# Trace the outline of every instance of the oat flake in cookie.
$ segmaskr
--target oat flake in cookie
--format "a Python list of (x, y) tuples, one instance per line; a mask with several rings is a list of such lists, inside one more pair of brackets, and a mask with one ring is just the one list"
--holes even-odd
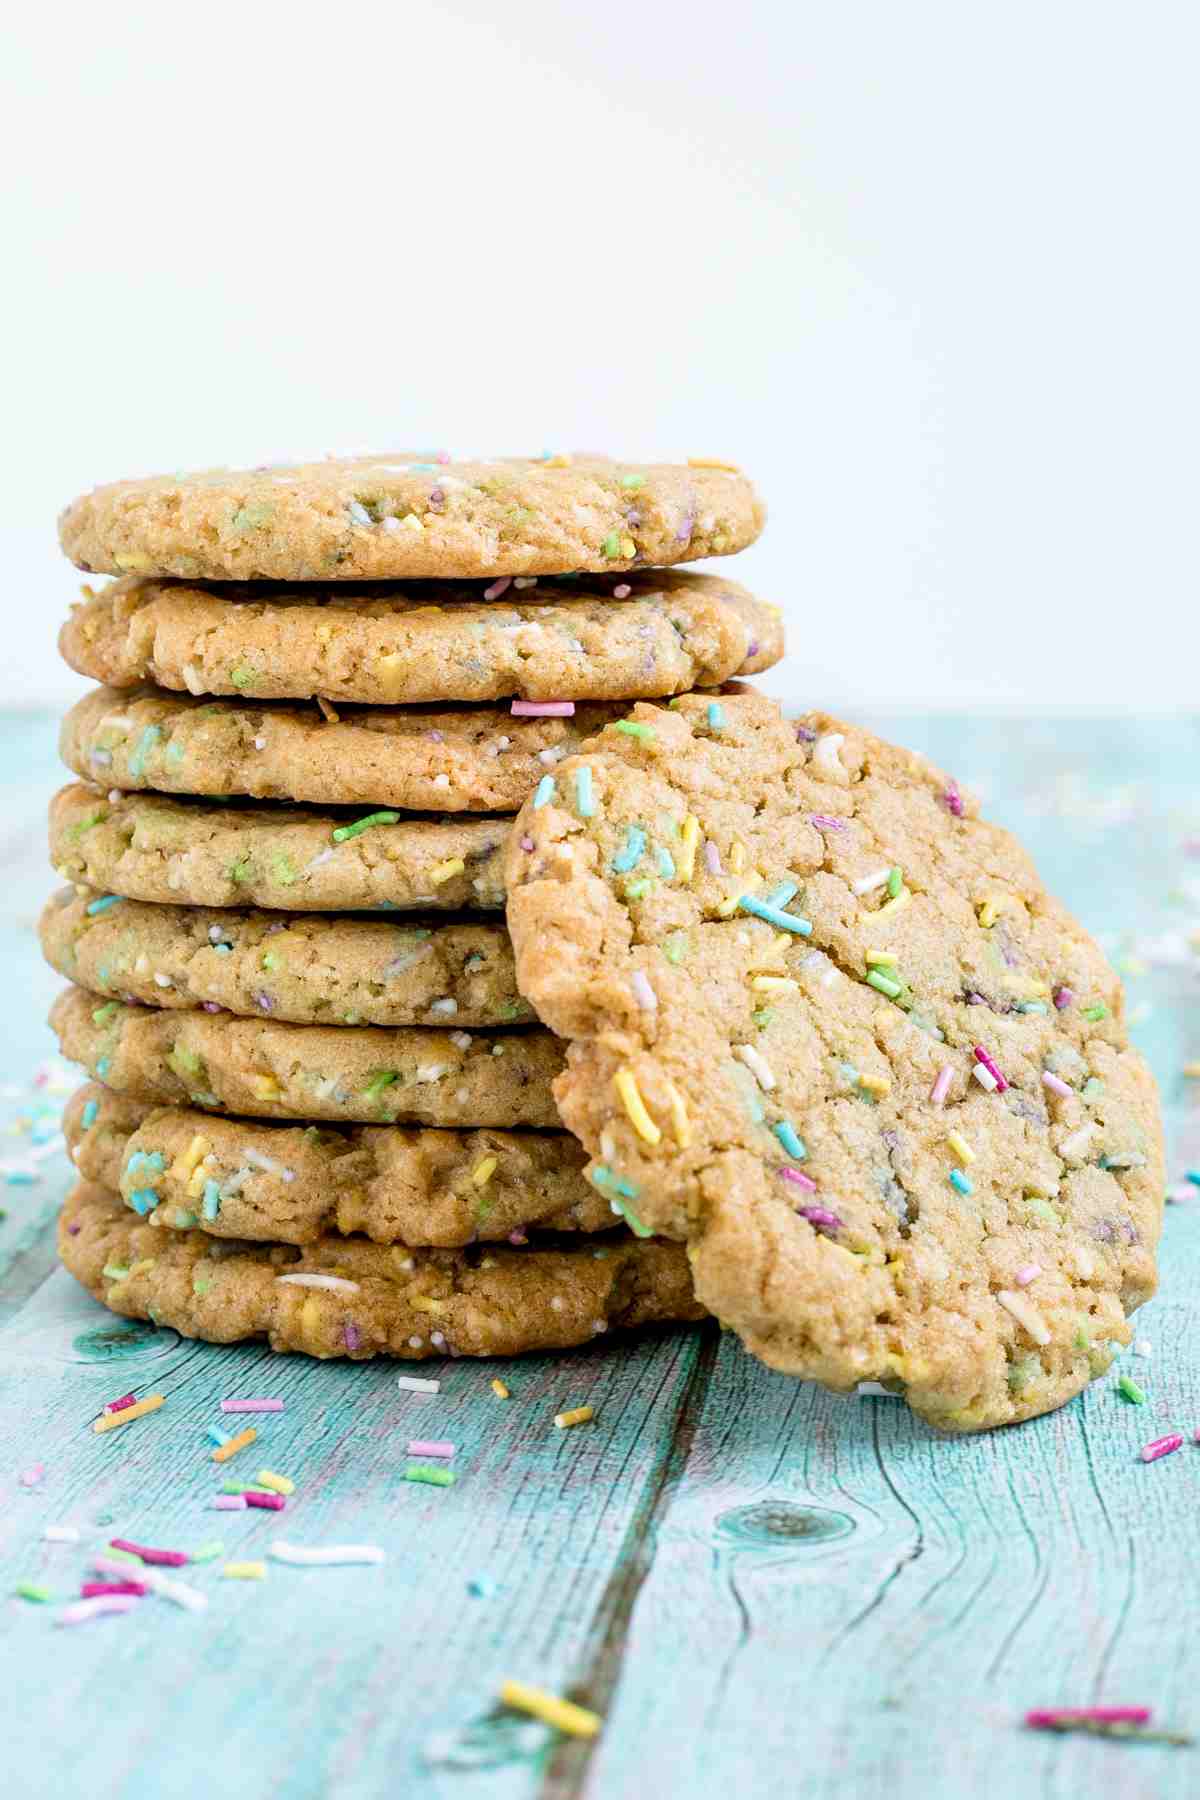
[(771, 1366), (844, 1390), (866, 1378), (884, 1381), (936, 1425), (970, 1431), (1043, 1413), (1076, 1394), (1130, 1336), (1127, 1315), (1153, 1293), (1164, 1173), (1156, 1089), (1125, 1034), (1120, 985), (1095, 944), (1044, 889), (1022, 848), (922, 758), (820, 714), (790, 722), (763, 696), (741, 695), (639, 707), (554, 771), (552, 787), (520, 813), (507, 849), (508, 915), (521, 989), (550, 1028), (571, 1041), (567, 1071), (554, 1086), (561, 1114), (594, 1158), (590, 1178), (644, 1227), (687, 1242), (698, 1298)]

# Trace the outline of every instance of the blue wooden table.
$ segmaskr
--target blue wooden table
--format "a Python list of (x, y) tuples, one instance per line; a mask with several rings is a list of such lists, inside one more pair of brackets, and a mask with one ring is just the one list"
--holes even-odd
[[(42, 1020), (58, 981), (39, 965), (32, 923), (52, 880), (44, 868), (44, 800), (59, 780), (51, 719), (0, 718), (6, 784), (0, 978), (7, 1001), (0, 1065), (0, 1157), (9, 1165), (40, 1155), (34, 1184), (0, 1186), (0, 1380), (4, 1410), (0, 1590), (4, 1629), (5, 1759), (14, 1793), (126, 1800), (203, 1796), (354, 1800), (409, 1793), (480, 1800), (842, 1796), (1182, 1796), (1200, 1793), (1200, 1752), (1024, 1731), (1019, 1716), (1032, 1705), (1147, 1702), (1165, 1724), (1200, 1731), (1200, 1568), (1195, 1553), (1200, 1492), (1200, 1250), (1188, 1206), (1168, 1207), (1160, 1296), (1136, 1322), (1142, 1348), (1055, 1416), (958, 1442), (936, 1436), (891, 1398), (836, 1398), (763, 1369), (714, 1327), (502, 1366), (512, 1399), (494, 1397), (491, 1364), (422, 1365), (443, 1384), (436, 1398), (398, 1391), (395, 1366), (319, 1364), (250, 1346), (219, 1349), (113, 1320), (54, 1268), (51, 1219), (70, 1177), (51, 1135), (58, 1082), (30, 1085), (52, 1046)], [(1135, 1030), (1163, 1085), (1173, 1177), (1200, 1163), (1200, 1084), (1181, 1072), (1200, 1052), (1194, 934), (1200, 926), (1200, 767), (1193, 721), (945, 719), (868, 719), (948, 766), (1029, 842), (1048, 882), (1083, 918), (1127, 976)], [(8, 1597), (22, 1580), (71, 1597), (91, 1556), (113, 1536), (190, 1549), (219, 1536), (231, 1557), (256, 1558), (279, 1535), (300, 1543), (376, 1542), (389, 1552), (382, 1568), (300, 1569), (271, 1563), (265, 1582), (223, 1580), (219, 1558), (187, 1573), (211, 1598), (202, 1615), (148, 1597), (130, 1615), (59, 1630), (52, 1607)], [(222, 1394), (281, 1394), (250, 1457), (296, 1479), (285, 1514), (207, 1510), (219, 1482), (205, 1436)], [(569, 1740), (493, 1705), (505, 1676), (574, 1696), (606, 1716), (597, 1741)], [(455, 1487), (406, 1483), (406, 1439), (433, 1435), (459, 1444)], [(89, 1428), (102, 1403), (127, 1389), (166, 1393), (161, 1411), (104, 1437)], [(1188, 1434), (1182, 1452), (1147, 1467), (1139, 1446), (1174, 1428)], [(556, 1431), (554, 1412), (585, 1401), (596, 1410), (591, 1426)], [(1114, 1387), (1123, 1369), (1147, 1392), (1146, 1406), (1129, 1405)], [(77, 1526), (79, 1544), (44, 1543), (46, 1524)]]

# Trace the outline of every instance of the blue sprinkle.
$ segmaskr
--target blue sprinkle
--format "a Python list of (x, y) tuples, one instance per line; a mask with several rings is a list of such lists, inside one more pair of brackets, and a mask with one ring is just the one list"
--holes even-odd
[(751, 895), (743, 895), (738, 902), (739, 908), (773, 925), (805, 937), (810, 936), (813, 928), (810, 921), (797, 915), (792, 915), (769, 903), (758, 899)]
[(136, 747), (129, 759), (128, 767), (130, 776), (135, 779), (139, 779), (143, 776), (147, 757), (162, 735), (161, 728), (155, 725), (149, 725), (143, 730)]
[(217, 1218), (221, 1201), (220, 1187), (214, 1179), (208, 1179), (203, 1190), (202, 1212), (203, 1218), (210, 1223)]
[(482, 1598), (489, 1598), (497, 1592), (497, 1583), (491, 1578), (487, 1576), (478, 1576), (470, 1579), (467, 1585), (468, 1591), (473, 1597)]
[(1200, 1170), (1190, 1170), (1185, 1172), (1185, 1179), (1194, 1186), (1200, 1187)]
[(708, 703), (707, 716), (709, 728), (715, 732), (721, 731), (724, 727), (725, 721), (722, 707), (716, 701)]
[(780, 1119), (771, 1128), (785, 1151), (793, 1160), (800, 1161), (804, 1160), (807, 1154), (806, 1147), (789, 1121)]
[(110, 1070), (111, 1064), (111, 1058), (107, 1056), (102, 1056), (97, 1060), (96, 1069), (96, 1075), (100, 1080), (104, 1080), (107, 1076)]
[(212, 946), (218, 954), (227, 955), (231, 953), (231, 947), (228, 943), (219, 942)]
[(208, 1440), (218, 1447), (229, 1441), (230, 1434), (215, 1425), (209, 1425), (206, 1433)]
[(784, 880), (763, 897), (765, 903), (780, 908), (785, 908), (799, 890), (798, 883)]
[(104, 895), (94, 900), (88, 904), (85, 910), (88, 916), (96, 916), (122, 903), (122, 896), (114, 895)]
[(645, 834), (639, 827), (631, 825), (628, 828), (625, 846), (613, 857), (611, 867), (615, 873), (628, 873), (634, 868), (645, 852), (646, 844)]
[(166, 1166), (166, 1160), (164, 1154), (160, 1152), (147, 1152), (140, 1150), (135, 1150), (128, 1156), (125, 1167), (127, 1173), (143, 1168), (147, 1168), (159, 1172), (163, 1171)]
[(660, 876), (666, 880), (674, 879), (676, 872), (675, 862), (670, 852), (664, 847), (656, 847), (654, 854), (656, 865)]
[(98, 1103), (94, 1100), (90, 1100), (84, 1106), (81, 1117), (81, 1122), (84, 1129), (89, 1129), (93, 1126), (98, 1115)]
[(128, 1205), (141, 1216), (145, 1216), (159, 1204), (159, 1195), (151, 1188), (142, 1188), (133, 1191), (128, 1198)]
[(595, 804), (593, 792), (592, 769), (585, 764), (575, 772), (576, 804), (578, 813), (581, 818), (592, 818), (595, 813)]
[(554, 778), (547, 774), (540, 780), (535, 793), (533, 803), (534, 810), (540, 810), (554, 798), (556, 790)]
[(16, 1169), (7, 1172), (5, 1176), (6, 1185), (14, 1186), (32, 1185), (39, 1179), (32, 1171)]
[(973, 1192), (973, 1184), (960, 1170), (951, 1170), (949, 1178), (952, 1185), (960, 1194), (970, 1196)]

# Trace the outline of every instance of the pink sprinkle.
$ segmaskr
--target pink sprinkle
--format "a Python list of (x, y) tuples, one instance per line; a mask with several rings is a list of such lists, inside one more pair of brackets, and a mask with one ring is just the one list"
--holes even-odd
[(19, 1478), (21, 1485), (27, 1488), (38, 1486), (44, 1478), (45, 1472), (45, 1465), (39, 1462), (22, 1472)]
[(623, 599), (628, 597), (632, 590), (630, 584), (626, 583), (619, 583), (612, 589), (613, 597), (619, 599)]
[(512, 716), (535, 717), (572, 717), (575, 712), (575, 702), (570, 700), (537, 702), (533, 701), (513, 699), (510, 709)]
[(1051, 1071), (1043, 1071), (1042, 1082), (1049, 1090), (1062, 1097), (1071, 1098), (1073, 1091), (1068, 1084)]
[(187, 1565), (189, 1558), (185, 1553), (142, 1546), (128, 1540), (116, 1539), (109, 1541), (112, 1548), (126, 1551), (138, 1556), (143, 1563), (173, 1567), (181, 1567)]
[(534, 845), (534, 841), (532, 837), (525, 835), (520, 840), (521, 849), (527, 853), (532, 852)]
[(106, 1414), (111, 1414), (125, 1409), (136, 1402), (136, 1395), (131, 1392), (106, 1404), (102, 1411)]
[(801, 742), (815, 742), (817, 737), (816, 731), (800, 722), (795, 725), (795, 732), (797, 740)]
[(203, 1001), (201, 1004), (203, 1010), (209, 1013), (216, 1013), (221, 1011), (222, 1009), (219, 1003), (211, 1001)]
[(1053, 1002), (1057, 1010), (1064, 1010), (1072, 1005), (1075, 998), (1073, 990), (1063, 984), (1053, 990)]
[(953, 1076), (953, 1065), (945, 1065), (939, 1072), (932, 1086), (929, 1098), (932, 1105), (939, 1107), (943, 1105), (947, 1096)]
[(283, 1399), (269, 1398), (250, 1398), (248, 1399), (222, 1399), (219, 1404), (222, 1411), (228, 1413), (258, 1413), (281, 1412), (285, 1409)]
[(434, 459), (436, 463), (443, 465), (449, 464), (451, 460), (450, 453), (446, 450), (439, 450), (435, 455)]
[(456, 1453), (456, 1446), (449, 1441), (413, 1439), (408, 1442), (407, 1451), (408, 1456), (446, 1458), (452, 1458)]
[(131, 1595), (140, 1596), (149, 1591), (146, 1583), (134, 1580), (124, 1580), (111, 1582), (87, 1581), (81, 1584), (81, 1597), (90, 1598), (102, 1595)]
[(657, 996), (645, 973), (640, 969), (634, 971), (631, 977), (631, 986), (636, 1000), (642, 1010), (653, 1011), (657, 1009)]
[(712, 840), (706, 840), (704, 846), (704, 856), (707, 869), (712, 875), (719, 875), (723, 872), (718, 848)]
[(950, 781), (943, 795), (944, 802), (951, 814), (956, 817), (962, 817), (964, 809), (960, 792), (957, 785), (954, 781)]
[(1018, 1287), (1026, 1287), (1038, 1278), (1043, 1272), (1040, 1265), (1029, 1263), (1017, 1270), (1014, 1277), (1015, 1282)]
[(56, 1615), (56, 1623), (60, 1625), (77, 1625), (99, 1616), (129, 1612), (138, 1602), (135, 1595), (112, 1594), (81, 1600), (64, 1608)]
[(798, 1208), (799, 1216), (803, 1217), (818, 1230), (839, 1230), (843, 1228), (843, 1223), (837, 1215), (825, 1208), (816, 1206)]
[(215, 1496), (212, 1502), (212, 1508), (219, 1510), (244, 1510), (247, 1504), (244, 1494), (226, 1494), (222, 1493)]
[(512, 576), (502, 576), (484, 590), (483, 599), (490, 601), (501, 597), (511, 584)]
[(824, 830), (841, 830), (845, 828), (845, 821), (826, 815), (814, 814), (810, 816), (810, 821), (816, 828)]
[(247, 1507), (268, 1510), (283, 1510), (285, 1506), (285, 1500), (283, 1496), (271, 1492), (247, 1491), (243, 1496)]
[(801, 1187), (807, 1191), (813, 1192), (817, 1191), (817, 1183), (807, 1173), (789, 1166), (784, 1166), (779, 1169), (780, 1176), (792, 1183)]
[(977, 1045), (973, 1047), (973, 1053), (977, 1061), (993, 1076), (999, 1092), (1004, 1092), (1009, 1085), (999, 1068), (984, 1047)]
[(1074, 1721), (1110, 1724), (1126, 1724), (1147, 1725), (1152, 1717), (1151, 1708), (1138, 1706), (1128, 1707), (1100, 1707), (1035, 1709), (1025, 1714), (1025, 1725), (1036, 1728), (1053, 1728), (1057, 1725)]
[(1140, 1451), (1141, 1461), (1148, 1463), (1170, 1454), (1180, 1448), (1183, 1442), (1182, 1434), (1175, 1433), (1164, 1436), (1150, 1442)]

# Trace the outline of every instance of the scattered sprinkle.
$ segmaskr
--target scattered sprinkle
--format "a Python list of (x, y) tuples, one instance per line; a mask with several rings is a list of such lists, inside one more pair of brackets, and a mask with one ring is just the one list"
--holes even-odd
[(497, 1398), (504, 1400), (510, 1397), (511, 1391), (503, 1381), (498, 1378), (493, 1378), (490, 1383), (491, 1390)]
[(772, 1125), (772, 1131), (787, 1154), (799, 1162), (806, 1159), (807, 1151), (804, 1143), (788, 1120), (782, 1119)]
[(576, 809), (580, 818), (592, 818), (595, 814), (595, 805), (592, 769), (587, 765), (582, 765), (575, 772)]
[(502, 1704), (535, 1717), (568, 1735), (589, 1738), (596, 1736), (603, 1722), (597, 1714), (545, 1691), (513, 1680), (505, 1680), (500, 1687), (499, 1697)]
[(227, 1413), (263, 1413), (282, 1412), (284, 1408), (284, 1400), (276, 1398), (225, 1398), (220, 1401), (220, 1411)]
[(116, 1412), (102, 1416), (94, 1421), (92, 1429), (97, 1434), (106, 1432), (127, 1424), (156, 1410), (164, 1404), (165, 1398), (164, 1394), (152, 1394), (133, 1405)]
[(658, 1004), (656, 993), (644, 972), (639, 969), (633, 972), (630, 985), (638, 1005), (642, 1010), (655, 1011)]
[(137, 1558), (143, 1563), (149, 1565), (171, 1567), (181, 1567), (186, 1565), (189, 1559), (186, 1553), (139, 1545), (129, 1540), (114, 1539), (109, 1541), (111, 1549), (125, 1552)]
[(247, 1507), (265, 1510), (283, 1510), (287, 1504), (285, 1498), (279, 1494), (257, 1490), (247, 1489), (243, 1496)]
[(266, 1489), (280, 1495), (289, 1496), (295, 1492), (295, 1483), (289, 1478), (267, 1469), (259, 1470), (256, 1478), (260, 1488)]
[(626, 719), (614, 722), (612, 729), (643, 742), (653, 742), (655, 735), (654, 728), (646, 724), (631, 720)]
[(566, 1429), (591, 1421), (594, 1416), (593, 1408), (589, 1405), (584, 1405), (558, 1413), (554, 1419), (555, 1426), (561, 1429)]
[(223, 1564), (222, 1575), (227, 1578), (247, 1580), (264, 1580), (268, 1571), (264, 1561), (239, 1561)]
[(1141, 1461), (1148, 1463), (1157, 1460), (1179, 1449), (1183, 1442), (1182, 1434), (1175, 1433), (1165, 1435), (1146, 1444), (1140, 1452)]
[(100, 1616), (129, 1612), (138, 1602), (138, 1597), (131, 1594), (102, 1594), (92, 1598), (80, 1600), (62, 1609), (55, 1617), (55, 1625), (70, 1626), (81, 1624)]
[(1014, 1275), (1014, 1280), (1017, 1286), (1021, 1288), (1027, 1287), (1034, 1281), (1039, 1278), (1043, 1271), (1039, 1265), (1031, 1262), (1019, 1268)]
[(810, 921), (798, 915), (790, 914), (780, 908), (744, 892), (737, 900), (738, 908), (775, 926), (801, 936), (810, 936), (813, 928)]
[(397, 1386), (399, 1390), (430, 1394), (438, 1394), (440, 1390), (440, 1381), (436, 1379), (420, 1378), (402, 1374), (397, 1377)]
[(325, 1566), (384, 1563), (387, 1551), (375, 1545), (338, 1545), (319, 1548), (307, 1548), (277, 1540), (270, 1544), (268, 1553), (272, 1559), (298, 1566)]
[(733, 1053), (751, 1072), (764, 1092), (772, 1091), (777, 1085), (775, 1076), (767, 1061), (755, 1047), (747, 1044), (733, 1046)]
[(976, 1160), (976, 1154), (973, 1148), (959, 1132), (955, 1131), (948, 1134), (946, 1142), (964, 1167)]
[(381, 810), (372, 813), (350, 824), (335, 828), (332, 833), (334, 843), (341, 843), (357, 836), (376, 825), (389, 825), (399, 823), (401, 816), (397, 811)]
[(709, 703), (707, 710), (707, 722), (710, 729), (715, 732), (719, 732), (724, 729), (725, 721), (723, 709), (719, 703), (714, 701)]
[(313, 1288), (319, 1288), (334, 1292), (357, 1293), (359, 1289), (359, 1284), (341, 1277), (316, 1273), (300, 1272), (275, 1277), (277, 1282)]
[(640, 1137), (652, 1146), (660, 1141), (662, 1133), (648, 1112), (633, 1072), (628, 1068), (623, 1068), (614, 1075), (613, 1084), (629, 1119)]
[(1121, 1395), (1132, 1404), (1139, 1405), (1146, 1404), (1147, 1397), (1143, 1389), (1127, 1375), (1123, 1374), (1118, 1379), (1116, 1386)]
[(461, 857), (447, 859), (431, 868), (428, 873), (428, 879), (433, 886), (440, 886), (452, 878), (461, 874), (465, 871), (465, 860)]
[(439, 1458), (452, 1459), (456, 1453), (456, 1445), (449, 1441), (441, 1440), (410, 1439), (407, 1446), (407, 1454), (414, 1457)]
[(243, 1448), (256, 1440), (257, 1432), (255, 1428), (249, 1427), (212, 1451), (211, 1458), (214, 1462), (223, 1463), (229, 1460)]
[(411, 1464), (405, 1469), (404, 1480), (411, 1482), (446, 1487), (455, 1484), (457, 1477), (453, 1471), (427, 1464)]

